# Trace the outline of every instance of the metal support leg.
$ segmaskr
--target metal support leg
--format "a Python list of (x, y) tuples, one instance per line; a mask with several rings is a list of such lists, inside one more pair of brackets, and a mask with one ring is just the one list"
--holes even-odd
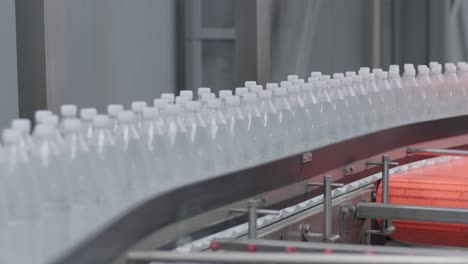
[(259, 209), (260, 203), (261, 205), (261, 200), (255, 199), (253, 199), (248, 201), (247, 209), (239, 209), (235, 208), (230, 210), (231, 213), (247, 213), (248, 215), (248, 238), (251, 239), (256, 239), (257, 237), (257, 221), (258, 215), (278, 215), (281, 211), (273, 210)]

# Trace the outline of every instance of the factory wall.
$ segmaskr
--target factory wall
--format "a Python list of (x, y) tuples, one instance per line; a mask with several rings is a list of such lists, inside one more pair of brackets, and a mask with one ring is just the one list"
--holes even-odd
[(15, 0), (2, 0), (0, 3), (0, 129), (8, 126), (11, 119), (17, 117), (18, 113), (17, 73), (16, 52), (15, 16)]

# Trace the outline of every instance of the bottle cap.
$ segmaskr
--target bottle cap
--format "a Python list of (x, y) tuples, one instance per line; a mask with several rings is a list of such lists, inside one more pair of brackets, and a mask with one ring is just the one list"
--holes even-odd
[(175, 103), (181, 105), (186, 105), (184, 104), (188, 102), (189, 101), (190, 101), (188, 97), (178, 96), (176, 96), (175, 99)]
[(162, 93), (160, 97), (161, 99), (165, 100), (170, 104), (174, 103), (175, 95), (172, 93)]
[(360, 67), (359, 71), (359, 75), (362, 75), (364, 73), (370, 73), (370, 68), (368, 67)]
[(211, 93), (211, 89), (207, 87), (199, 87), (197, 91), (198, 96), (199, 98), (202, 94)]
[(100, 128), (104, 128), (108, 127), (110, 123), (110, 118), (106, 115), (102, 115), (102, 114), (100, 115), (95, 115), (92, 119), (93, 126)]
[(352, 77), (356, 75), (356, 72), (352, 71), (347, 71), (346, 73), (345, 71), (345, 76), (348, 77)]
[(49, 110), (38, 110), (36, 111), (35, 112), (35, 119), (36, 123), (40, 123), (45, 116), (52, 115), (52, 112)]
[(287, 77), (287, 81), (293, 82), (295, 80), (299, 79), (298, 75), (288, 75)]
[(343, 73), (334, 73), (333, 75), (333, 79), (341, 80), (341, 79), (345, 77)]
[(259, 92), (259, 98), (264, 99), (268, 99), (272, 98), (272, 92), (268, 90), (263, 90)]
[(448, 72), (452, 73), (456, 72), (456, 68), (455, 64), (451, 63), (445, 63), (445, 70)]
[(310, 77), (319, 77), (323, 74), (321, 72), (317, 71), (312, 71), (310, 75)]
[(384, 71), (380, 68), (375, 68), (372, 70), (372, 74), (373, 73), (377, 75), (379, 74), (377, 73)]
[(187, 110), (192, 111), (197, 111), (201, 109), (201, 103), (198, 101), (189, 101), (185, 106)]
[(253, 86), (257, 84), (256, 81), (246, 81), (245, 80), (244, 85), (246, 88), (251, 88), (249, 87)]
[(189, 98), (189, 100), (192, 100), (193, 98), (193, 91), (191, 90), (181, 90), (179, 94), (180, 96)]
[(145, 107), (143, 111), (143, 118), (148, 119), (152, 119), (156, 117), (158, 112), (158, 109), (155, 107)]
[(431, 73), (436, 74), (441, 73), (442, 71), (442, 65), (438, 64), (437, 65), (433, 65), (431, 68)]
[(208, 100), (217, 98), (215, 97), (217, 96), (213, 93), (206, 93), (201, 95), (201, 99), (204, 103), (205, 102)]
[(240, 96), (243, 94), (248, 92), (248, 89), (244, 87), (239, 87), (235, 88), (235, 95)]
[(299, 86), (304, 83), (305, 83), (304, 79), (297, 79), (292, 81), (293, 85), (299, 85)]
[(70, 132), (75, 132), (80, 130), (81, 128), (81, 123), (79, 119), (65, 119), (63, 125), (64, 123), (64, 127), (65, 131)]
[(93, 119), (97, 114), (97, 110), (94, 108), (82, 108), (80, 111), (80, 115), (81, 119), (88, 121), (94, 120)]
[(131, 103), (131, 108), (133, 112), (138, 113), (142, 113), (144, 108), (147, 107), (147, 103), (143, 101), (135, 101)]
[(429, 67), (432, 68), (436, 65), (439, 65), (439, 63), (434, 61), (430, 61), (432, 62), (429, 62)]
[(418, 65), (418, 73), (424, 75), (429, 75), (430, 73), (430, 69), (425, 65)]
[(257, 93), (263, 90), (263, 86), (261, 85), (254, 85), (249, 88), (249, 89), (251, 93)]
[(307, 81), (309, 83), (314, 83), (318, 81), (319, 81), (319, 77), (309, 77)]
[(227, 96), (231, 96), (232, 94), (232, 90), (220, 90), (219, 93), (219, 98), (223, 99), (224, 100)]
[(226, 103), (227, 105), (231, 105), (238, 106), (240, 103), (240, 97), (235, 95), (231, 96), (228, 96), (226, 99)]
[(123, 105), (117, 104), (112, 104), (107, 106), (107, 111), (108, 115), (114, 118), (116, 118), (118, 113), (124, 110), (124, 109)]
[(266, 90), (273, 90), (277, 88), (278, 88), (278, 84), (276, 83), (267, 83), (266, 86)]
[(5, 144), (10, 145), (8, 144), (13, 144), (17, 142), (21, 139), (21, 133), (19, 130), (12, 128), (7, 128), (2, 131), (2, 139)]
[(153, 105), (156, 107), (161, 110), (162, 109), (166, 108), (164, 107), (169, 103), (165, 100), (161, 100), (163, 99), (156, 98), (155, 100), (154, 98)]
[(399, 74), (400, 70), (400, 69), (399, 65), (394, 64), (392, 65), (391, 66), (390, 64), (389, 69), (390, 74), (391, 72), (395, 72)]
[(132, 122), (134, 119), (134, 113), (131, 111), (126, 110), (126, 111), (119, 112), (117, 117), (119, 122), (125, 123), (130, 122)]
[(322, 81), (327, 81), (331, 80), (331, 79), (330, 75), (323, 75), (319, 77), (319, 80)]
[(77, 115), (77, 106), (75, 105), (62, 105), (61, 108), (61, 115), (64, 117), (76, 117)]
[(28, 119), (13, 119), (11, 123), (11, 127), (20, 131), (24, 133), (30, 133), (31, 129), (31, 121)]
[(288, 81), (281, 81), (280, 83), (280, 87), (282, 87), (286, 88), (293, 85), (292, 82)]

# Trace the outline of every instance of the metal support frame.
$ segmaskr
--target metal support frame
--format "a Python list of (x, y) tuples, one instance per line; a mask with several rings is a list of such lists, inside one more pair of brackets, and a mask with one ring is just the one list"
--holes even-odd
[(328, 243), (332, 243), (338, 241), (341, 237), (337, 234), (332, 234), (332, 187), (340, 187), (344, 185), (340, 183), (332, 183), (332, 177), (329, 175), (323, 175), (323, 183), (308, 183), (307, 186), (323, 186), (323, 193), (324, 197), (323, 208), (323, 217), (324, 215), (323, 224), (323, 234), (317, 234), (309, 233), (309, 228), (306, 226), (304, 226), (303, 233), (305, 236), (313, 236), (322, 235), (323, 239), (323, 242)]
[(406, 148), (406, 153), (410, 155), (415, 155), (436, 156), (449, 156), (464, 157), (468, 157), (468, 150), (448, 149), (444, 149), (424, 148)]
[[(367, 161), (366, 164), (369, 165), (382, 165), (382, 175), (381, 184), (382, 188), (381, 197), (381, 204), (388, 204), (389, 181), (389, 166), (396, 166), (399, 164), (396, 162), (390, 162), (390, 159), (388, 155), (382, 155), (381, 162), (377, 162)], [(394, 227), (393, 227), (390, 219), (381, 218), (381, 230), (377, 231), (378, 230), (370, 230), (369, 233), (388, 235), (394, 231)]]
[(232, 213), (247, 213), (248, 215), (248, 238), (251, 239), (256, 239), (257, 237), (257, 219), (259, 214), (262, 215), (277, 215), (281, 212), (276, 210), (259, 209), (260, 203), (261, 205), (261, 200), (257, 199), (253, 199), (248, 201), (248, 204), (247, 209), (238, 209), (236, 208), (228, 210)]
[(466, 263), (466, 257), (458, 256), (408, 256), (386, 255), (358, 254), (336, 254), (332, 256), (328, 254), (300, 253), (296, 253), (292, 254), (264, 252), (260, 253), (236, 252), (224, 252), (182, 253), (166, 251), (154, 251), (152, 252), (132, 252), (127, 255), (127, 263), (146, 263), (151, 261), (172, 262), (210, 263), (266, 263), (303, 264), (317, 263), (328, 264), (347, 264), (345, 263), (354, 264), (358, 263), (367, 264), (405, 264), (409, 263), (414, 264), (453, 263)]
[(391, 204), (369, 203), (358, 203), (356, 206), (356, 217), (361, 218), (376, 218), (389, 219), (410, 220), (419, 221), (436, 222), (455, 223), (468, 224), (468, 209), (437, 207), (416, 206), (408, 205)]

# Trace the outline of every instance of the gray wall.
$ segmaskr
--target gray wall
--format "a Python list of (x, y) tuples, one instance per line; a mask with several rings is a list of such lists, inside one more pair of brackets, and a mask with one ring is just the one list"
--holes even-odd
[(150, 102), (162, 92), (175, 91), (176, 44), (175, 1), (171, 0), (54, 0), (45, 0), (45, 20), (47, 73), (48, 107), (57, 111), (61, 104), (72, 103), (81, 106), (97, 106), (102, 112), (109, 103), (122, 103), (128, 106), (132, 100), (145, 100)]
[(18, 104), (17, 81), (16, 45), (15, 22), (15, 0), (2, 0), (0, 3), (0, 129), (8, 126), (11, 119), (18, 116)]

